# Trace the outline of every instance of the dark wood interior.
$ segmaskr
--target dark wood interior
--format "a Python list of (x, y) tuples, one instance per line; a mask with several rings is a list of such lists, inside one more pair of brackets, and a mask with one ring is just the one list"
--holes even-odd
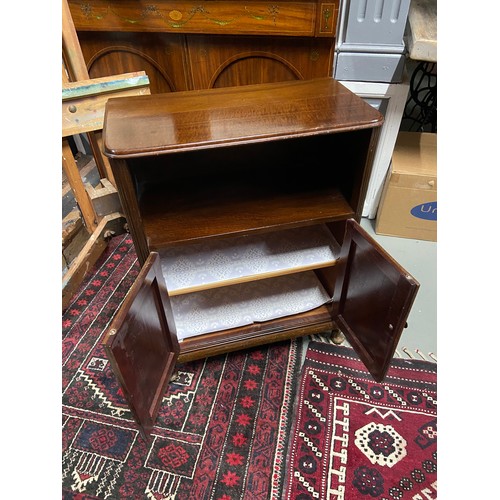
[(166, 245), (182, 243), (199, 238), (221, 237), (340, 220), (355, 216), (358, 199), (353, 180), (357, 177), (361, 179), (367, 156), (355, 155), (331, 162), (331, 167), (316, 161), (310, 151), (336, 151), (341, 145), (356, 141), (368, 144), (371, 135), (365, 130), (350, 133), (325, 135), (221, 148), (206, 149), (165, 155), (161, 161), (154, 159), (131, 159), (128, 164), (138, 195), (138, 201), (145, 233), (151, 248), (158, 249)]

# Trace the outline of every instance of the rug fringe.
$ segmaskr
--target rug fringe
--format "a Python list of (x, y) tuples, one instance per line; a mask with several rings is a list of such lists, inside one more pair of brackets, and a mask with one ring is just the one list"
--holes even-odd
[[(424, 361), (437, 363), (437, 358), (435, 354), (431, 352), (428, 353), (427, 356), (418, 348), (415, 348), (414, 352), (421, 357)], [(411, 359), (417, 359), (410, 351), (407, 347), (403, 347), (402, 349), (405, 354)], [(396, 350), (395, 352), (398, 358), (399, 357), (404, 357)]]

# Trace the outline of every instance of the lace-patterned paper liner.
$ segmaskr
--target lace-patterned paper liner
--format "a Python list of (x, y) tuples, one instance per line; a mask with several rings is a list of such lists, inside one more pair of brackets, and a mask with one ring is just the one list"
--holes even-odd
[(270, 320), (311, 310), (324, 304), (331, 299), (324, 289), (313, 271), (299, 273), (286, 275), (274, 278), (243, 283), (226, 287), (216, 288), (193, 293), (179, 295), (171, 297), (172, 307), (179, 341), (189, 337)]

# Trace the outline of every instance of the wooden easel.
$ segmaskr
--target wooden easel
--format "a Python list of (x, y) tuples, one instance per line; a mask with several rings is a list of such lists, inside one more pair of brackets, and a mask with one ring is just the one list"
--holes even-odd
[[(62, 280), (62, 309), (66, 308), (73, 295), (89, 270), (107, 246), (107, 240), (113, 235), (125, 232), (126, 219), (121, 211), (112, 173), (109, 163), (103, 154), (97, 137), (94, 133), (102, 129), (105, 105), (109, 98), (133, 95), (149, 94), (149, 80), (144, 71), (90, 80), (67, 1), (63, 0), (63, 21), (62, 40), (63, 56), (62, 79), (62, 165), (82, 216), (88, 239), (76, 258), (71, 263)], [(101, 177), (101, 189), (96, 189), (89, 185), (85, 186), (68, 141), (69, 136), (86, 133)]]

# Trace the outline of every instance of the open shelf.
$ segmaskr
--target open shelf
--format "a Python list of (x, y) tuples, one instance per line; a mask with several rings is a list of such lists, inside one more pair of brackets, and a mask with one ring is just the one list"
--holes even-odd
[[(357, 190), (367, 153), (359, 144), (368, 144), (370, 136), (366, 129), (348, 132), (277, 140), (265, 143), (227, 145), (220, 148), (202, 148), (191, 151), (171, 152), (157, 159), (149, 157), (129, 160), (130, 170), (138, 198), (138, 210), (141, 215), (141, 227), (145, 234), (150, 249), (158, 250), (167, 246), (183, 244), (202, 239), (248, 235), (254, 233), (337, 221), (357, 217), (359, 201)], [(324, 164), (311, 159), (317, 153), (334, 151), (342, 146), (354, 151), (348, 159)]]
[(292, 191), (286, 192), (276, 189), (254, 189), (250, 186), (230, 186), (226, 184), (216, 191), (193, 187), (188, 196), (181, 190), (166, 194), (159, 190), (149, 192), (142, 199), (141, 208), (143, 227), (151, 249), (158, 249), (170, 245), (184, 243), (204, 238), (244, 235), (256, 232), (268, 231), (275, 228), (284, 229), (311, 224), (331, 222), (355, 216), (354, 211), (337, 189), (321, 189), (310, 191)]

